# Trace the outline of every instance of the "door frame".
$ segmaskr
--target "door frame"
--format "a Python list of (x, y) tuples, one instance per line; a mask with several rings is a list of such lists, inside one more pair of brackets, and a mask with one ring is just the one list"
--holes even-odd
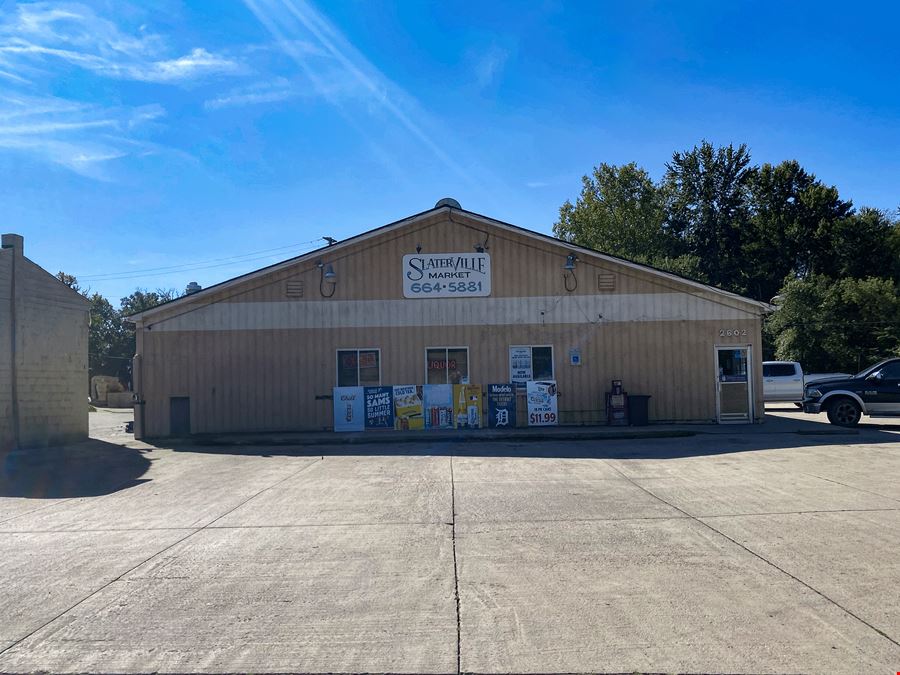
[[(752, 352), (752, 344), (714, 344), (713, 355), (713, 369), (715, 380), (716, 423), (721, 424), (749, 424), (754, 422), (755, 417), (753, 383), (754, 366)], [(737, 349), (747, 350), (747, 380), (748, 416), (747, 420), (739, 419), (722, 419), (720, 393), (722, 383), (719, 379), (718, 370), (719, 366), (718, 357), (719, 350), (734, 350)]]

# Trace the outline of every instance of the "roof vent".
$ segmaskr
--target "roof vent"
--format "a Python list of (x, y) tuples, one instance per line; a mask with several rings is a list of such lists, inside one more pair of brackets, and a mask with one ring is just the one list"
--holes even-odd
[(458, 201), (450, 197), (446, 197), (441, 199), (435, 204), (435, 208), (448, 207), (459, 209), (461, 210), (461, 207)]
[(199, 292), (203, 288), (195, 281), (190, 281), (185, 290), (185, 295), (188, 295)]

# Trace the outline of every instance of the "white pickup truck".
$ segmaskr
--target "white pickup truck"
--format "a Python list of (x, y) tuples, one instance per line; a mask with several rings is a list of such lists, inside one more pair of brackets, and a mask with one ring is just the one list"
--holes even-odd
[(792, 402), (800, 406), (804, 396), (804, 385), (820, 380), (832, 378), (853, 377), (850, 373), (839, 373), (804, 374), (800, 363), (784, 361), (765, 361), (763, 365), (763, 393), (765, 402)]

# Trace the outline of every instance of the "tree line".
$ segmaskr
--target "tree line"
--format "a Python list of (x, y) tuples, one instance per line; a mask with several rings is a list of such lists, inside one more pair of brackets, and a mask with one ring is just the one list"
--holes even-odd
[(122, 377), (125, 372), (130, 372), (131, 360), (135, 353), (136, 345), (134, 325), (126, 321), (125, 317), (180, 297), (179, 293), (174, 289), (157, 289), (153, 291), (139, 288), (129, 295), (120, 299), (118, 307), (114, 307), (111, 302), (98, 293), (81, 286), (76, 277), (60, 271), (56, 276), (62, 282), (88, 299), (91, 303), (89, 333), (89, 376), (100, 375), (110, 375)]
[(794, 160), (754, 166), (746, 144), (719, 146), (704, 141), (690, 150), (673, 153), (661, 180), (655, 182), (646, 170), (634, 163), (615, 165), (602, 163), (582, 179), (581, 192), (574, 204), (567, 200), (560, 209), (554, 232), (558, 238), (668, 271), (778, 306), (765, 322), (765, 357), (800, 361), (806, 370), (857, 370), (876, 359), (900, 353), (900, 223), (896, 214), (869, 207), (858, 208)]

